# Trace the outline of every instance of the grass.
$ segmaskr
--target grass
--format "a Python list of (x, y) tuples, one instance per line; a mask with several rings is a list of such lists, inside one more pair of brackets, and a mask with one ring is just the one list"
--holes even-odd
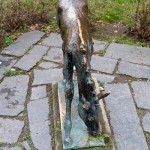
[(118, 43), (131, 45), (140, 46), (145, 46), (145, 43), (143, 42), (137, 41), (130, 37), (127, 37), (127, 35), (123, 34), (120, 36), (109, 36), (109, 40), (107, 41), (111, 42), (115, 42)]
[(105, 50), (101, 50), (100, 52), (99, 50), (99, 56), (104, 56), (105, 54)]
[[(56, 10), (57, 0), (50, 0), (52, 1), (47, 0), (43, 1), (39, 0), (40, 1), (32, 0), (18, 0), (8, 1), (0, 0), (0, 47), (6, 47), (10, 45), (16, 38), (19, 35), (15, 33), (17, 32), (16, 31), (20, 32), (29, 31), (30, 26), (34, 25), (35, 24), (45, 24), (39, 29), (41, 30), (48, 33), (54, 31), (52, 32), (57, 32), (59, 31), (57, 26), (56, 17)], [(135, 0), (88, 0), (89, 8), (89, 13), (90, 19), (95, 29), (98, 25), (96, 23), (97, 21), (101, 21), (107, 23), (107, 24), (120, 23), (127, 27), (128, 28), (133, 26), (134, 24), (133, 19), (135, 15), (136, 5)], [(115, 42), (125, 44), (143, 46), (150, 46), (150, 43), (140, 42), (138, 40), (128, 36), (126, 34), (116, 35), (118, 36), (112, 35), (106, 32), (107, 36), (107, 37), (102, 36), (98, 36), (99, 39), (104, 41)], [(101, 30), (97, 31), (101, 33)]]
[(6, 38), (4, 43), (4, 47), (6, 47), (10, 45), (11, 43), (12, 45), (12, 42), (21, 34), (18, 32), (16, 32), (12, 34), (6, 32), (6, 36), (5, 34)]
[(8, 70), (6, 71), (5, 71), (4, 75), (8, 77), (11, 76), (19, 75), (23, 75), (26, 74), (26, 71), (20, 71), (12, 70)]
[(89, 0), (90, 15), (91, 15), (90, 17), (92, 21), (97, 21), (102, 20), (102, 21), (110, 23), (115, 22), (123, 22), (125, 24), (130, 26), (132, 22), (131, 23), (132, 19), (131, 19), (135, 9), (134, 5), (135, 6), (134, 0), (106, 0)]
[(138, 81), (139, 80), (135, 77), (130, 77), (129, 79), (129, 83), (130, 82)]
[[(111, 139), (110, 135), (106, 134), (103, 134), (101, 138), (99, 139), (102, 140), (102, 139), (105, 140), (106, 138), (110, 140), (106, 142), (105, 141), (105, 146), (99, 147), (89, 148), (81, 149), (84, 150), (111, 150), (112, 149), (112, 145), (114, 142), (112, 138)], [(79, 150), (81, 150), (80, 148)]]
[(100, 82), (99, 85), (100, 87), (104, 87), (105, 83), (104, 82)]
[(150, 149), (150, 133), (146, 133), (146, 137), (148, 146)]

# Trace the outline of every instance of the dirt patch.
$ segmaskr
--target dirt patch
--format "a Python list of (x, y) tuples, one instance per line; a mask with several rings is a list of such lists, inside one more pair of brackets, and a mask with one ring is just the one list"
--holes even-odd
[(120, 83), (128, 83), (129, 77), (125, 75), (117, 75), (113, 82), (111, 82), (115, 84)]
[(99, 38), (102, 39), (109, 40), (110, 38), (111, 37), (120, 36), (125, 33), (126, 30), (127, 32), (128, 28), (126, 26), (119, 22), (120, 23), (111, 23), (113, 24), (107, 23), (101, 23), (101, 25), (98, 25), (98, 23), (93, 26), (94, 27), (93, 30), (93, 37), (99, 39)]

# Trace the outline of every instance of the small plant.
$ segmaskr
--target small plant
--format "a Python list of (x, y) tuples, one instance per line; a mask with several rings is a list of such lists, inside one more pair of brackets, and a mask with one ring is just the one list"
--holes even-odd
[(12, 70), (8, 70), (3, 74), (6, 76), (10, 76), (19, 75), (26, 74), (26, 72), (24, 71), (20, 71)]
[(146, 133), (146, 137), (149, 148), (150, 148), (150, 134), (148, 133)]
[(99, 56), (104, 56), (105, 54), (105, 50), (101, 50), (99, 53)]
[(129, 80), (129, 82), (137, 81), (137, 78), (133, 77), (132, 76)]
[(16, 71), (8, 70), (3, 74), (6, 76), (11, 76), (15, 75)]
[(6, 33), (6, 38), (4, 44), (5, 47), (9, 46), (13, 41), (13, 36), (12, 36), (8, 33)]
[(137, 0), (137, 4), (134, 22), (135, 22), (134, 26), (131, 32), (134, 32), (132, 33), (137, 34), (138, 37), (149, 41), (150, 39), (150, 1), (146, 0)]
[(128, 36), (124, 34), (118, 37), (116, 36), (111, 36), (109, 37), (109, 41), (110, 43), (113, 42), (124, 44), (132, 45), (141, 46), (142, 46), (146, 43), (140, 42), (138, 42), (133, 39), (134, 38), (126, 37)]
[(21, 143), (19, 142), (18, 141), (15, 145), (19, 147), (21, 147)]
[(104, 87), (105, 82), (104, 84), (104, 82), (100, 82), (99, 85), (100, 87)]
[(10, 45), (19, 35), (20, 34), (16, 32), (16, 33), (13, 34), (7, 33), (5, 35), (4, 47), (6, 47)]
[(23, 138), (23, 141), (30, 141), (31, 139), (31, 138), (30, 134), (26, 134)]

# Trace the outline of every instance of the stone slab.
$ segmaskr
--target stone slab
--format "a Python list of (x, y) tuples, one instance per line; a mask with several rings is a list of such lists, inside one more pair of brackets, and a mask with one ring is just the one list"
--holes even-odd
[(112, 82), (115, 78), (115, 76), (109, 75), (104, 74), (92, 73), (92, 77), (96, 78), (99, 82), (102, 82), (107, 83)]
[(14, 64), (15, 64), (17, 60), (14, 60), (11, 58), (0, 56), (0, 81), (3, 77), (5, 72), (11, 69)]
[(139, 65), (126, 62), (120, 62), (118, 69), (118, 74), (122, 74), (127, 75), (138, 78), (141, 78), (150, 79), (150, 67)]
[(48, 37), (43, 40), (42, 44), (47, 46), (56, 47), (62, 47), (62, 40), (60, 34), (56, 33), (51, 33)]
[(39, 99), (47, 97), (46, 86), (37, 86), (39, 87), (34, 87), (32, 88), (31, 97), (30, 99), (33, 100)]
[(33, 47), (28, 54), (24, 55), (15, 65), (15, 67), (19, 68), (23, 70), (28, 71), (36, 65), (36, 63), (40, 61), (45, 53), (47, 52), (49, 48), (45, 46), (37, 45)]
[(110, 123), (112, 127), (114, 135), (116, 142), (117, 150), (148, 150), (148, 148), (144, 134), (141, 126), (140, 125), (140, 120), (139, 120), (135, 105), (130, 92), (128, 84), (107, 84), (106, 83), (105, 88), (110, 90), (112, 92), (111, 93), (106, 99), (105, 97), (106, 109), (108, 110), (110, 118)]
[(91, 64), (91, 69), (94, 70), (106, 73), (112, 74), (116, 66), (117, 62), (118, 61), (113, 59), (97, 56), (93, 55), (92, 57)]
[(24, 54), (28, 49), (39, 41), (45, 34), (46, 33), (37, 30), (35, 31), (33, 31), (25, 33), (18, 37), (18, 39), (12, 44), (6, 48), (2, 51), (3, 54), (7, 54), (15, 56), (20, 56), (24, 55)]
[(28, 90), (29, 76), (25, 75), (21, 75), (17, 76), (14, 76), (5, 78), (3, 82), (0, 85), (0, 115), (3, 116), (16, 116), (21, 112), (24, 110), (24, 104), (26, 100), (27, 90)]
[(147, 114), (143, 117), (142, 122), (144, 130), (144, 131), (150, 133), (150, 113), (145, 113)]
[(33, 85), (48, 84), (52, 83), (54, 81), (59, 81), (63, 79), (63, 76), (62, 69), (50, 69), (48, 70), (34, 70), (34, 78)]
[(5, 143), (13, 144), (13, 143), (17, 142), (20, 135), (24, 126), (24, 122), (19, 120), (13, 119), (6, 119), (0, 118), (0, 142)]
[(93, 40), (94, 44), (94, 53), (99, 53), (100, 51), (104, 51), (108, 43), (103, 41)]
[(0, 150), (22, 150), (22, 148), (20, 147), (15, 146), (17, 147), (7, 148), (9, 147), (5, 147), (1, 148), (0, 146)]
[(58, 65), (58, 64), (51, 62), (42, 62), (39, 64), (39, 68), (40, 67), (44, 69), (53, 69), (59, 66)]
[(113, 58), (117, 59), (121, 58), (123, 61), (134, 62), (132, 63), (143, 64), (150, 65), (150, 48), (139, 47), (137, 46), (132, 46), (124, 44), (111, 43), (106, 52), (105, 57)]
[(25, 141), (21, 144), (25, 147), (26, 150), (31, 150), (31, 149), (27, 141)]
[(42, 58), (45, 60), (59, 63), (63, 63), (63, 53), (61, 48), (51, 48), (47, 55)]
[[(96, 138), (89, 136), (87, 129), (87, 128), (84, 123), (82, 119), (79, 117), (78, 112), (78, 98), (79, 100), (78, 93), (78, 89), (77, 82), (75, 82), (74, 85), (74, 97), (72, 103), (72, 109), (71, 107), (72, 113), (71, 111), (72, 117), (71, 115), (72, 120), (72, 124), (71, 137), (73, 141), (73, 144), (68, 146), (64, 144), (63, 143), (63, 148), (64, 150), (69, 149), (76, 149), (78, 148), (83, 149), (85, 147), (89, 147), (104, 146), (104, 142), (99, 138), (98, 137)], [(58, 97), (59, 101), (60, 115), (61, 125), (62, 137), (62, 141), (64, 141), (64, 131), (63, 126), (64, 128), (64, 123), (66, 111), (66, 103), (65, 99), (64, 86), (63, 81), (59, 82), (58, 83)]]
[(150, 109), (150, 82), (132, 82), (131, 85), (133, 89), (134, 93), (134, 97), (137, 105), (137, 107), (145, 109)]
[(44, 99), (34, 101), (30, 101), (27, 107), (28, 111), (29, 125), (31, 138), (33, 142), (35, 148), (39, 150), (52, 150), (51, 141), (51, 137), (49, 129), (49, 122), (50, 124), (49, 115), (49, 109), (48, 98), (42, 98)]

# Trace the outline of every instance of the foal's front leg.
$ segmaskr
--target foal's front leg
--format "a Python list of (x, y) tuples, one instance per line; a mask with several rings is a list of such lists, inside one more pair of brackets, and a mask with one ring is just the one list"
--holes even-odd
[(64, 127), (65, 133), (65, 141), (64, 139), (65, 144), (70, 144), (71, 142), (70, 134), (72, 125), (71, 118), (71, 105), (73, 97), (74, 92), (73, 79), (73, 64), (72, 55), (67, 53), (65, 53), (64, 56), (64, 73), (65, 71), (64, 77), (66, 81), (65, 84), (65, 90), (66, 106), (66, 115)]

